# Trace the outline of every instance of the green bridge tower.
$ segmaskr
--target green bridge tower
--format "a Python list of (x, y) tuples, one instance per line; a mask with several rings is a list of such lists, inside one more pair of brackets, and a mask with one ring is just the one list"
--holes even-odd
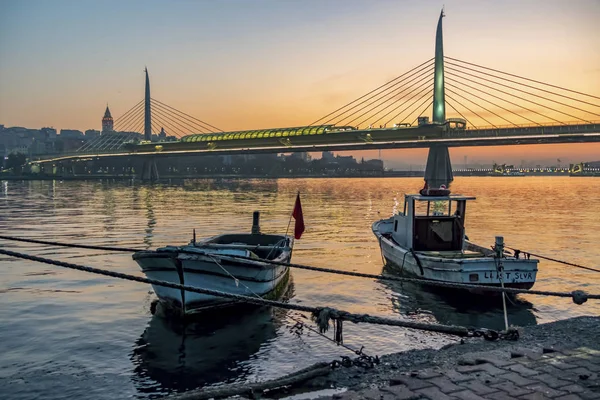
[[(442, 20), (444, 16), (444, 10), (442, 10), (439, 19), (436, 32), (435, 57), (434, 66), (433, 109), (432, 122), (435, 124), (444, 124), (446, 120), (445, 111), (444, 61), (443, 43)], [(444, 184), (447, 188), (453, 180), (452, 168), (449, 155), (448, 147), (444, 145), (437, 145), (430, 147), (426, 166), (425, 177), (426, 184), (431, 188), (437, 188)]]

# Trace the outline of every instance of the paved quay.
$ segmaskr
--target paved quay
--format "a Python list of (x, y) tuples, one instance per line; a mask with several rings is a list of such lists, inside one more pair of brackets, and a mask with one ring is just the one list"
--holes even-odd
[(337, 387), (349, 387), (347, 391), (318, 399), (354, 400), (430, 399), (436, 400), (457, 399), (492, 399), (496, 400), (513, 399), (558, 399), (565, 400), (588, 399), (600, 399), (600, 317), (579, 317), (572, 319), (523, 329), (522, 338), (518, 341), (474, 342), (453, 345), (437, 351), (421, 350), (382, 357), (382, 364), (373, 370), (360, 372), (356, 370), (334, 380)]

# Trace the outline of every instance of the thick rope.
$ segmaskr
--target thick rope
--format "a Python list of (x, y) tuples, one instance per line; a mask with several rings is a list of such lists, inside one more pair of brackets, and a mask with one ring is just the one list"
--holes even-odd
[[(459, 289), (471, 289), (518, 294), (544, 295), (558, 297), (571, 297), (576, 304), (583, 304), (575, 301), (575, 297), (581, 300), (585, 297), (584, 303), (588, 299), (600, 299), (600, 294), (589, 294), (580, 290), (569, 292), (544, 291), (527, 289), (507, 288), (503, 288), (494, 286), (444, 282), (417, 278), (400, 277), (354, 272), (289, 263), (261, 259), (260, 262), (276, 265), (288, 266), (288, 267), (349, 276), (401, 282), (408, 282), (432, 286)], [(52, 245), (70, 247), (112, 251), (136, 252), (148, 250), (101, 246), (70, 244), (5, 236), (0, 235), (0, 239), (12, 240), (26, 242)], [(257, 261), (251, 257), (228, 255), (220, 258), (233, 260), (238, 259)], [(204, 255), (200, 252), (188, 252), (181, 250), (179, 252), (197, 255)], [(562, 261), (551, 259), (553, 261), (560, 262)], [(566, 264), (577, 266), (576, 264)]]
[(0, 239), (30, 243), (43, 244), (55, 246), (59, 246), (76, 248), (80, 248), (96, 250), (114, 251), (121, 252), (132, 252), (145, 251), (144, 249), (140, 249), (119, 247), (100, 246), (92, 245), (73, 244), (69, 243), (63, 243), (51, 241), (47, 241), (35, 239), (22, 238), (0, 235)]
[(532, 253), (527, 251), (523, 251), (509, 246), (504, 246), (507, 248), (520, 253), (524, 254), (528, 254), (532, 256), (563, 264), (576, 267), (597, 272), (600, 272), (600, 270), (594, 268), (588, 267), (581, 265), (560, 260)]
[(39, 262), (101, 275), (132, 281), (173, 288), (181, 290), (231, 299), (253, 304), (271, 306), (284, 309), (308, 312), (316, 316), (319, 321), (319, 327), (320, 331), (327, 331), (329, 324), (329, 319), (345, 320), (357, 323), (368, 323), (382, 325), (396, 326), (408, 328), (456, 335), (463, 337), (485, 336), (487, 330), (474, 330), (463, 327), (438, 324), (429, 324), (417, 322), (399, 320), (362, 314), (353, 314), (348, 312), (327, 307), (311, 307), (258, 298), (219, 291), (142, 277), (75, 264), (1, 249), (0, 254)]
[(249, 394), (253, 397), (253, 392), (261, 392), (267, 389), (273, 389), (281, 387), (288, 386), (302, 382), (315, 377), (329, 374), (332, 369), (331, 363), (321, 362), (283, 377), (269, 381), (213, 388), (214, 389), (201, 389), (189, 391), (181, 394), (167, 397), (168, 400), (201, 400), (213, 398), (218, 398), (229, 397), (237, 395)]
[[(294, 268), (302, 269), (335, 274), (384, 280), (402, 282), (408, 282), (426, 285), (458, 289), (472, 289), (496, 292), (503, 292), (517, 294), (525, 294), (542, 295), (560, 297), (573, 297), (575, 292), (583, 292), (577, 290), (573, 292), (566, 292), (546, 291), (526, 289), (508, 288), (504, 288), (493, 286), (458, 283), (443, 282), (417, 278), (397, 277), (386, 275), (380, 275), (356, 272), (344, 271), (333, 269), (309, 266), (298, 264), (289, 264), (275, 261), (261, 260), (261, 262), (272, 264), (287, 266)], [(236, 260), (234, 259), (256, 260), (249, 257), (241, 256), (221, 256), (222, 259), (227, 259)], [(586, 294), (589, 299), (600, 299), (600, 294)], [(192, 254), (202, 255), (202, 253), (194, 252), (189, 252)]]

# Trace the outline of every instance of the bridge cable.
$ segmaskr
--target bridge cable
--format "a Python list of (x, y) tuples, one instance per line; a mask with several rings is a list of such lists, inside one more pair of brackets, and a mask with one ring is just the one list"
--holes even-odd
[(119, 130), (124, 128), (125, 126), (129, 126), (131, 122), (135, 120), (136, 116), (139, 120), (139, 116), (144, 114), (139, 114), (143, 109), (143, 104), (139, 102), (136, 111), (130, 113), (127, 117), (122, 119), (120, 124), (115, 127), (114, 131), (100, 136), (97, 141), (82, 150), (93, 150), (104, 149), (106, 144), (114, 142), (116, 140), (118, 140), (121, 135)]
[[(415, 104), (422, 99), (425, 98), (425, 102), (424, 100), (421, 104), (414, 108), (414, 110), (408, 113), (399, 123), (401, 123), (403, 122), (419, 109), (428, 101), (430, 100), (425, 97), (428, 97), (430, 95), (426, 92), (425, 94), (418, 99), (413, 102), (410, 107)], [(418, 120), (418, 115), (417, 118)]]
[[(454, 99), (448, 94), (446, 94), (446, 97), (453, 101), (454, 101), (460, 106), (467, 109), (471, 114), (475, 114), (475, 115), (489, 124), (495, 128), (499, 128), (498, 127), (468, 107), (463, 104), (459, 101)], [(448, 90), (449, 92), (457, 95), (461, 98), (466, 100), (474, 104), (476, 104), (471, 100), (467, 99), (466, 97), (462, 96), (458, 93), (453, 92), (452, 90)], [(454, 110), (460, 114), (459, 110)], [(475, 126), (475, 124), (472, 125)]]
[[(125, 113), (116, 119), (113, 123), (113, 127), (115, 127), (137, 113), (141, 106), (143, 108), (143, 99), (131, 108)], [(91, 148), (95, 148), (97, 144), (104, 140), (103, 136), (106, 136), (101, 134), (98, 137), (91, 141), (89, 141), (76, 150), (78, 152), (82, 152)]]
[(145, 107), (142, 103), (136, 110), (136, 111), (132, 113), (126, 118), (125, 118), (118, 123), (114, 124), (114, 130), (116, 131), (120, 131), (124, 127), (128, 125), (131, 121), (136, 120), (139, 116), (144, 114), (144, 109)]
[(123, 119), (131, 112), (133, 112), (133, 110), (144, 104), (144, 98), (137, 103), (137, 104), (132, 107), (126, 112), (117, 118), (113, 120), (113, 125), (116, 125)]
[(174, 115), (169, 113), (164, 109), (159, 107), (155, 107), (156, 114), (163, 118), (167, 125), (177, 129), (184, 136), (188, 135), (192, 133), (205, 133), (204, 130), (201, 130), (194, 126), (191, 127), (184, 122), (180, 120)]
[[(583, 103), (597, 107), (600, 107), (600, 105), (588, 102), (587, 101), (575, 98), (558, 93), (549, 91), (541, 88), (525, 84), (521, 82), (510, 80), (510, 79), (491, 74), (464, 66), (451, 63), (449, 64), (483, 74), (514, 83), (541, 91), (549, 93), (560, 97), (567, 98), (578, 102)], [(579, 92), (549, 84), (522, 77), (508, 73), (481, 66), (449, 57), (445, 56), (444, 58), (446, 58), (463, 63), (480, 67), (489, 70), (516, 77), (522, 79), (534, 82), (540, 84), (556, 88), (590, 97), (600, 99), (600, 97)]]
[[(458, 90), (460, 90), (478, 99), (482, 100), (495, 106), (507, 112), (529, 121), (536, 125), (541, 126), (541, 124), (522, 115), (508, 109), (489, 100), (468, 91), (452, 84), (451, 82), (455, 82), (452, 78), (448, 77), (447, 81), (448, 86), (452, 87)], [(552, 118), (545, 116), (545, 115), (522, 106), (507, 100), (503, 100), (511, 104), (524, 109), (531, 112), (544, 116), (545, 118), (552, 119)], [(519, 126), (513, 122), (508, 120), (489, 110), (480, 105), (480, 107), (489, 112), (517, 127)], [(482, 91), (478, 89), (474, 89), (479, 91), (484, 94), (488, 95), (492, 97), (498, 97), (486, 92)], [(564, 124), (556, 119), (554, 120), (560, 124)], [(457, 82), (458, 84), (462, 84), (461, 82)], [(471, 87), (467, 85), (463, 85), (466, 86)], [(455, 94), (460, 95), (455, 92)], [(471, 102), (475, 104), (477, 103)]]
[[(396, 110), (404, 105), (414, 98), (421, 95), (430, 89), (431, 91), (430, 86), (425, 86), (421, 91), (414, 96), (407, 99), (392, 109), (382, 116), (379, 120), (384, 118), (391, 114), (391, 113), (396, 111)], [(405, 108), (384, 123), (385, 126), (401, 115), (409, 108), (410, 108), (410, 104), (409, 106)]]
[[(477, 126), (476, 126), (470, 121), (459, 111), (450, 103), (446, 100), (446, 104), (447, 104), (457, 113), (462, 117), (465, 121), (476, 129), (478, 129)], [(452, 98), (451, 100), (453, 100)]]
[[(223, 132), (223, 130), (212, 125), (195, 117), (194, 117), (164, 103), (163, 103), (156, 99), (152, 98), (151, 100), (153, 100), (158, 103), (168, 108), (173, 110), (173, 111), (188, 117), (204, 125), (206, 125), (218, 131)], [(206, 129), (214, 133), (211, 129), (207, 128)]]
[[(480, 85), (487, 88), (495, 90), (501, 93), (506, 94), (525, 101), (542, 107), (551, 110), (568, 116), (588, 123), (592, 123), (589, 121), (558, 110), (554, 108), (550, 107), (522, 97), (484, 84), (470, 80), (471, 83)], [(464, 80), (468, 80), (467, 79), (453, 73), (451, 73), (450, 76), (453, 81), (464, 85), (470, 87), (463, 82), (458, 81), (453, 78), (460, 78)]]
[[(358, 126), (362, 125), (364, 123), (370, 119), (375, 117), (387, 109), (393, 106), (404, 99), (416, 90), (422, 89), (426, 85), (430, 84), (429, 80), (432, 79), (433, 69), (429, 73), (413, 85), (408, 87), (393, 97), (399, 96), (402, 93), (409, 89), (414, 89), (410, 92), (406, 93), (399, 97), (398, 97), (384, 108), (379, 110), (359, 123)], [(384, 118), (391, 113), (394, 109), (390, 111), (371, 123), (371, 124), (375, 124)], [(414, 86), (420, 83), (422, 84), (416, 87)], [(360, 117), (361, 117), (367, 113), (363, 113)], [(400, 106), (398, 106), (395, 108), (396, 109)]]
[[(515, 126), (518, 127), (518, 125), (511, 121), (510, 121), (496, 113), (473, 101), (460, 94), (449, 88), (446, 88), (446, 91), (451, 93), (473, 104), (482, 108), (489, 113), (493, 114), (497, 117), (502, 119)], [(457, 100), (450, 97), (450, 100), (455, 101), (459, 105), (465, 108), (495, 128), (499, 128), (491, 122), (481, 116), (474, 111), (462, 104)]]
[[(210, 124), (191, 116), (185, 113), (163, 103), (151, 97), (151, 101), (154, 107), (160, 107), (164, 112), (177, 117), (185, 121), (185, 123), (192, 126), (196, 129), (202, 131), (207, 131), (213, 133), (217, 133), (209, 126)], [(220, 129), (214, 128), (218, 131)]]
[[(403, 105), (407, 103), (410, 99), (407, 99), (407, 100), (399, 104), (395, 107), (380, 117), (376, 120), (371, 123), (375, 124), (395, 111)], [(392, 121), (395, 117), (390, 120), (389, 120), (384, 123), (384, 127), (386, 127), (388, 123)], [(395, 104), (398, 103), (399, 100), (390, 105), (390, 106)], [(422, 91), (417, 94), (417, 96), (423, 93)], [(376, 113), (374, 116), (377, 115)], [(401, 111), (400, 114), (402, 113)]]
[[(182, 124), (172, 120), (170, 117), (157, 108), (155, 108), (155, 116), (158, 122), (162, 124), (163, 126), (162, 127), (166, 126), (170, 126), (172, 129), (177, 131), (181, 133), (181, 136), (186, 136), (192, 131), (188, 130), (186, 134), (186, 129), (190, 129), (185, 127)], [(167, 121), (171, 121), (169, 123), (165, 124), (163, 119), (161, 118), (165, 118)]]
[(178, 114), (174, 112), (168, 108), (163, 106), (159, 103), (155, 101), (151, 102), (155, 108), (161, 110), (165, 114), (170, 117), (179, 121), (181, 126), (185, 127), (191, 132), (196, 131), (200, 133), (205, 134), (220, 133), (218, 132), (214, 132), (212, 129)]
[(183, 127), (191, 132), (197, 131), (203, 134), (214, 133), (208, 127), (208, 129), (204, 126), (195, 122), (191, 122), (186, 118), (182, 117), (178, 114), (175, 113), (169, 109), (161, 105), (157, 102), (152, 102), (153, 106), (158, 110), (162, 111), (165, 116), (169, 116), (174, 120), (178, 121), (180, 126)]
[[(125, 129), (125, 127), (123, 131), (117, 132), (109, 137), (108, 140), (101, 144), (99, 148), (101, 150), (113, 150), (122, 146), (126, 142), (131, 140), (141, 134), (139, 132), (143, 131), (144, 123), (144, 115), (142, 114), (138, 119)], [(141, 124), (141, 128), (139, 127)]]
[[(367, 102), (367, 105), (362, 107), (358, 110), (352, 113), (348, 116), (342, 118), (342, 121), (354, 115), (359, 112), (365, 108), (370, 106), (382, 98), (388, 96), (392, 93), (396, 92), (407, 84), (407, 80), (415, 75), (418, 75), (417, 78), (433, 71), (433, 64), (431, 64), (416, 71), (405, 77), (401, 80), (390, 86), (379, 93), (373, 95), (349, 108), (335, 116), (324, 122), (321, 126), (325, 125), (347, 113), (359, 106)], [(392, 89), (397, 86), (402, 83), (402, 86)], [(339, 120), (333, 124), (336, 124), (340, 123)], [(412, 82), (414, 78), (413, 79), (408, 82)]]
[[(431, 86), (427, 86), (424, 88), (418, 93), (414, 96), (408, 99), (404, 102), (396, 107), (387, 114), (388, 115), (392, 112), (394, 111), (401, 106), (402, 106), (417, 97), (422, 96), (416, 100), (416, 101), (410, 104), (395, 115), (387, 121), (386, 120), (385, 125), (389, 124), (392, 121), (400, 117), (406, 111), (413, 106), (415, 102), (418, 101), (424, 97), (428, 95), (426, 94), (431, 92)], [(397, 123), (402, 123), (408, 117), (406, 117), (401, 120)]]
[[(161, 106), (157, 103), (152, 103), (156, 106), (155, 109), (160, 112), (162, 116), (178, 126), (184, 130), (188, 130), (188, 134), (193, 133), (194, 130), (199, 130), (199, 133), (205, 133), (206, 128), (202, 127), (198, 125), (192, 125), (188, 122), (166, 108)], [(202, 129), (198, 129), (199, 126)]]
[(116, 147), (120, 147), (124, 142), (128, 141), (141, 134), (140, 132), (143, 131), (144, 125), (145, 116), (142, 112), (136, 120), (131, 122), (127, 127), (123, 127), (124, 130), (115, 134), (113, 138), (104, 143), (100, 150), (104, 150), (106, 149), (111, 150)]
[[(173, 136), (179, 139), (182, 137), (188, 135), (184, 132), (180, 129), (175, 126), (168, 123), (166, 123), (157, 115), (153, 116), (161, 129), (163, 129), (168, 136)], [(159, 135), (161, 131), (161, 130), (157, 129), (157, 133), (155, 134)]]
[[(367, 121), (398, 102), (403, 100), (407, 96), (430, 84), (429, 80), (432, 78), (429, 75), (433, 73), (433, 70), (430, 71), (425, 71), (426, 75), (422, 77), (414, 84), (397, 93), (397, 95), (403, 93), (404, 94), (400, 97), (393, 101), (388, 105), (374, 114), (366, 118), (357, 124), (360, 126)], [(343, 124), (350, 124), (360, 118), (383, 105), (383, 103), (374, 106), (346, 123), (347, 122), (343, 122)], [(346, 117), (341, 121), (343, 121), (377, 102), (373, 102), (359, 109), (350, 115)], [(407, 93), (404, 93), (408, 89), (412, 89)], [(385, 99), (385, 101), (389, 101), (391, 99)], [(381, 118), (377, 119), (380, 120)]]
[[(180, 117), (187, 120), (191, 123), (195, 124), (212, 133), (216, 133), (223, 132), (223, 130), (212, 125), (204, 121), (190, 115), (156, 99), (152, 98), (150, 100), (170, 110), (170, 112), (176, 114)], [(213, 131), (214, 128), (217, 132)]]
[[(421, 88), (425, 85), (430, 78), (428, 75), (433, 74), (433, 68), (422, 73), (418, 76), (405, 84), (412, 83), (415, 79), (420, 78), (413, 84), (407, 87), (401, 86), (399, 88), (395, 89), (379, 99), (374, 101), (359, 109), (350, 115), (344, 118), (345, 119), (352, 116), (370, 106), (372, 106), (371, 108), (348, 123), (360, 118), (383, 105), (387, 102), (389, 102), (389, 104), (376, 112), (358, 124), (359, 127), (362, 124), (403, 99), (408, 95)], [(412, 91), (401, 96), (399, 95), (410, 89), (414, 89)], [(375, 123), (384, 117), (381, 117), (374, 122)], [(379, 102), (381, 104), (375, 104)]]
[[(590, 114), (597, 116), (600, 116), (600, 114), (595, 113), (591, 111), (587, 110), (543, 96), (535, 93), (520, 89), (516, 87), (508, 85), (486, 78), (478, 76), (478, 75), (462, 71), (460, 69), (449, 66), (445, 66), (446, 71), (451, 71), (452, 75), (466, 79), (461, 75), (455, 75), (458, 73), (466, 75), (470, 78), (475, 78), (504, 87), (523, 93), (533, 96), (567, 107), (572, 108), (585, 113)], [(489, 87), (495, 90), (499, 90), (497, 88)], [(449, 63), (447, 63), (453, 65), (455, 64)], [(486, 86), (482, 84), (478, 83), (484, 86)], [(477, 83), (472, 81), (470, 82)]]
[(419, 117), (423, 115), (427, 110), (431, 106), (433, 105), (433, 99), (425, 108), (422, 112), (418, 114), (414, 121), (412, 121), (411, 125), (414, 125), (416, 121), (417, 122)]
[[(392, 83), (406, 75), (419, 68), (426, 64), (430, 63), (435, 58), (430, 58), (430, 59), (415, 67), (403, 74), (397, 77), (374, 89), (360, 97), (354, 100), (322, 117), (313, 122), (308, 126), (313, 126), (322, 120), (334, 114), (348, 106), (375, 92), (380, 89)], [(325, 124), (320, 124), (323, 125)]]

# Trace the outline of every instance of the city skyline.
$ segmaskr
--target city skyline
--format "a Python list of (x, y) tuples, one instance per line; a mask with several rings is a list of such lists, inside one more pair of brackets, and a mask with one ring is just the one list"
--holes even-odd
[[(100, 129), (101, 114), (108, 102), (115, 119), (143, 97), (143, 65), (149, 66), (154, 97), (226, 130), (305, 125), (433, 56), (434, 26), (442, 4), (435, 2), (418, 3), (349, 1), (340, 9), (335, 2), (291, 2), (257, 1), (250, 4), (241, 1), (209, 2), (177, 2), (167, 5), (156, 2), (118, 2), (82, 3), (59, 1), (51, 3), (6, 1), (0, 19), (0, 122), (8, 126)], [(589, 50), (600, 47), (600, 41), (594, 17), (600, 13), (600, 4), (592, 1), (562, 2), (449, 2), (445, 4), (448, 17), (444, 21), (445, 50), (447, 55), (595, 95), (600, 95), (600, 54)], [(600, 144), (575, 145), (507, 146), (501, 148), (451, 149), (454, 163), (465, 157), (492, 158), (513, 163), (524, 158), (588, 159), (600, 153)], [(384, 157), (423, 160), (425, 151), (385, 151)], [(46, 19), (55, 22), (50, 25), (42, 23)]]

